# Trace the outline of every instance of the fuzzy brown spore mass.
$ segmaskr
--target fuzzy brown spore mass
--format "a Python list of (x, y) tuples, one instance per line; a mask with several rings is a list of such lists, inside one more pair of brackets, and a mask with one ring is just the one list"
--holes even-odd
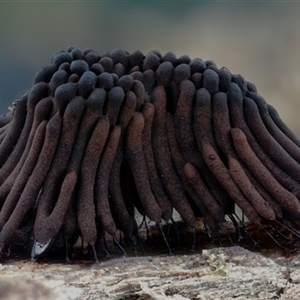
[[(211, 60), (193, 59), (186, 55), (177, 58), (171, 51), (163, 55), (155, 50), (145, 55), (139, 51), (131, 53), (118, 49), (100, 55), (91, 49), (84, 50), (74, 47), (56, 52), (49, 66), (41, 68), (34, 77), (33, 85), (25, 95), (14, 101), (12, 110), (0, 117), (0, 249), (3, 253), (21, 237), (23, 228), (35, 225), (27, 234), (27, 244), (34, 239), (32, 257), (51, 249), (58, 237), (63, 237), (67, 246), (73, 246), (80, 236), (85, 245), (91, 246), (97, 261), (97, 244), (106, 251), (106, 239), (109, 234), (117, 245), (122, 248), (118, 241), (120, 232), (135, 244), (141, 242), (135, 215), (135, 209), (158, 225), (160, 229), (161, 220), (171, 224), (174, 208), (185, 224), (194, 230), (198, 217), (203, 220), (208, 235), (216, 237), (224, 228), (225, 216), (229, 217), (241, 238), (241, 227), (248, 234), (243, 223), (235, 213), (236, 204), (250, 221), (258, 226), (272, 228), (273, 232), (268, 234), (275, 240), (280, 229), (273, 230), (275, 224), (284, 224), (284, 228), (296, 236), (300, 213), (300, 141), (283, 122), (274, 108), (261, 97), (252, 83), (248, 82), (240, 75), (232, 75), (226, 67), (218, 68)], [(162, 234), (168, 247), (168, 236)]]

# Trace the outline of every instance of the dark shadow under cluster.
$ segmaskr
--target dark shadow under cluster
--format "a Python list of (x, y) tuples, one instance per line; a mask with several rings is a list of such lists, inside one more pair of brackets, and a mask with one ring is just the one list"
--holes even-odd
[(129, 53), (118, 49), (99, 55), (91, 49), (83, 50), (70, 46), (66, 51), (59, 51), (53, 57), (50, 65), (42, 68), (36, 74), (32, 88), (12, 104), (8, 113), (0, 117), (0, 244), (2, 253), (22, 234), (24, 241), (33, 237), (32, 256), (36, 256), (51, 248), (57, 237), (61, 236), (68, 246), (73, 246), (80, 236), (85, 244), (92, 247), (96, 259), (97, 255), (94, 245), (99, 242), (105, 249), (105, 234), (112, 236), (117, 244), (116, 233), (121, 232), (134, 242), (139, 241), (139, 231), (135, 216), (135, 209), (158, 225), (163, 220), (171, 224), (174, 208), (188, 227), (195, 228), (196, 218), (202, 218), (209, 236), (216, 237), (227, 215), (239, 233), (243, 223), (235, 212), (235, 205), (239, 206), (242, 212), (252, 224), (280, 224), (297, 236), (300, 211), (300, 141), (282, 121), (275, 110), (257, 92), (255, 86), (240, 75), (234, 75), (224, 67), (219, 69), (211, 60), (193, 59), (185, 55), (178, 58), (171, 52), (162, 55), (156, 50), (145, 55), (139, 51)]

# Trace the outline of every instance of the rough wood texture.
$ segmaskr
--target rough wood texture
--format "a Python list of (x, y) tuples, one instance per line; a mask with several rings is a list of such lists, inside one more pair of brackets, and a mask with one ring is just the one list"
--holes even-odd
[[(244, 249), (240, 247), (231, 247), (229, 248), (216, 248), (205, 250), (200, 254), (179, 255), (171, 256), (151, 256), (124, 258), (115, 258), (99, 264), (77, 264), (73, 265), (59, 264), (33, 263), (26, 261), (13, 262), (0, 266), (0, 299), (32, 299), (46, 300), (51, 299), (59, 300), (84, 299), (120, 299), (156, 300), (175, 299), (179, 300), (196, 299), (241, 299), (300, 299), (300, 280), (299, 259), (288, 259), (281, 256), (274, 258), (264, 256)], [(19, 284), (12, 283), (12, 279)]]

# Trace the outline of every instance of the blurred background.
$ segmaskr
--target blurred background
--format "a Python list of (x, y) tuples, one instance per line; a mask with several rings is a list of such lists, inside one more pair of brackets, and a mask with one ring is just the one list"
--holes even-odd
[(51, 57), (57, 50), (66, 48), (70, 45), (75, 45), (83, 49), (92, 48), (99, 53), (116, 48), (121, 48), (130, 52), (139, 49), (145, 54), (152, 49), (158, 49), (163, 54), (171, 49), (177, 56), (187, 54), (192, 58), (199, 57), (213, 60), (219, 68), (225, 66), (233, 73), (238, 73), (256, 85), (260, 94), (277, 109), (282, 119), (300, 136), (300, 123), (299, 119), (300, 103), (300, 61), (299, 57), (300, 47), (300, 3), (292, 2), (198, 1), (111, 1), (83, 1), (30, 1), (7, 2), (1, 1), (0, 6), (0, 113), (4, 113), (13, 100), (31, 87), (34, 75), (40, 67), (49, 64)]

